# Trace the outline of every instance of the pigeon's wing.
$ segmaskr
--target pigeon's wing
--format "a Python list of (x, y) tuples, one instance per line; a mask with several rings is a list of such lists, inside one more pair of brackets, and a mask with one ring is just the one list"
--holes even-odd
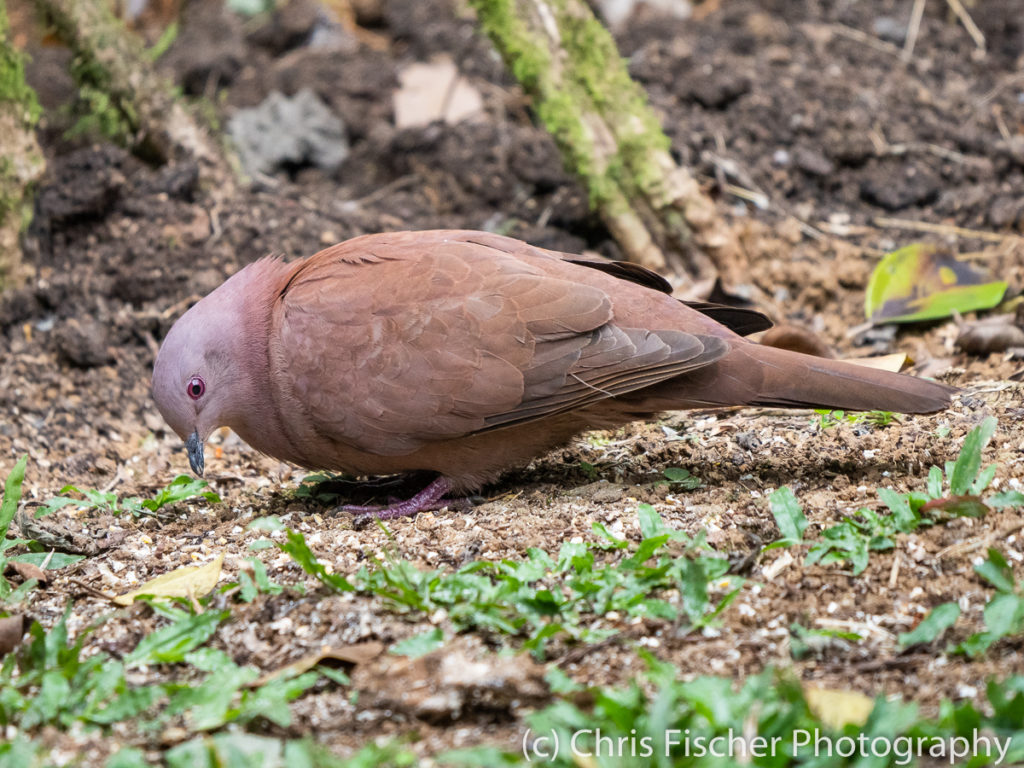
[(271, 356), (281, 396), (301, 404), (322, 435), (368, 452), (399, 456), (428, 443), (536, 420), (648, 386), (720, 359), (728, 345), (721, 339), (679, 331), (621, 327), (615, 320), (612, 299), (604, 290), (547, 273), (544, 266), (476, 241), (401, 234), (356, 239), (322, 252), (301, 264), (281, 291), (274, 310)]

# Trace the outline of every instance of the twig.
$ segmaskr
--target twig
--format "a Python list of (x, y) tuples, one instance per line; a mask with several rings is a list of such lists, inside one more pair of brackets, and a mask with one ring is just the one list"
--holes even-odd
[(996, 85), (975, 102), (974, 107), (976, 110), (993, 99), (1006, 88), (1015, 86), (1018, 82), (1024, 82), (1024, 72), (1019, 72), (1003, 78), (1001, 82)]
[(1024, 523), (1014, 523), (1009, 526), (998, 531), (991, 531), (986, 534), (953, 544), (939, 551), (935, 558), (941, 560), (950, 555), (960, 556), (988, 546), (995, 541), (1003, 541), (1011, 535), (1024, 528)]
[(588, 645), (573, 649), (568, 652), (556, 662), (557, 666), (563, 669), (571, 664), (577, 663), (590, 654), (621, 643), (625, 640), (625, 633), (612, 636), (593, 644)]
[(898, 581), (901, 563), (901, 552), (897, 549), (895, 553), (892, 567), (890, 573), (888, 584), (889, 589), (895, 589)]
[(898, 57), (902, 54), (898, 47), (876, 37), (867, 34), (860, 30), (841, 24), (837, 23), (829, 25), (829, 29), (835, 33), (848, 39), (861, 43), (881, 52)]
[(906, 219), (885, 217), (877, 217), (872, 221), (876, 226), (903, 229), (949, 235), (974, 238), (992, 242), (1003, 242), (1008, 239), (1014, 239), (1020, 237), (1016, 235), (1003, 234), (948, 225), (920, 222)]
[(926, 0), (915, 0), (908, 26), (907, 34), (904, 43), (901, 58), (904, 62), (909, 62), (912, 56), (918, 35), (925, 5)]
[(992, 104), (992, 115), (997, 128), (1004, 141), (1008, 143), (1012, 141), (1012, 137), (1005, 121), (1002, 116), (1002, 107), (998, 104)]
[(894, 634), (882, 627), (861, 621), (842, 619), (827, 617), (820, 617), (815, 619), (814, 623), (819, 626), (829, 629), (835, 629), (856, 632), (863, 634), (873, 634), (880, 637), (890, 639), (894, 639)]
[(377, 189), (373, 192), (363, 197), (351, 202), (354, 207), (365, 207), (393, 193), (412, 185), (418, 181), (418, 177), (412, 173), (408, 175), (402, 176)]
[(984, 52), (986, 48), (986, 43), (984, 35), (967, 12), (960, 0), (947, 0), (947, 3), (959, 19), (979, 50)]
[(878, 154), (883, 154), (899, 156), (913, 152), (927, 152), (951, 161), (962, 164), (976, 164), (984, 162), (979, 158), (973, 158), (956, 151), (935, 144), (924, 142), (907, 142), (909, 143), (889, 144)]
[(87, 594), (100, 599), (111, 601), (117, 596), (112, 592), (101, 590), (86, 583), (76, 578), (70, 578), (69, 583), (76, 586)]

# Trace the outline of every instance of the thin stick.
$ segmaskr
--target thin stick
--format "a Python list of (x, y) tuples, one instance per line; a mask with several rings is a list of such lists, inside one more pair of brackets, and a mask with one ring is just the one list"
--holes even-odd
[(1003, 242), (1008, 239), (1016, 239), (1020, 236), (1009, 234), (1004, 235), (998, 233), (940, 224), (921, 222), (906, 219), (885, 217), (877, 217), (872, 221), (876, 226), (896, 228), (917, 231), (974, 238), (992, 242)]
[(901, 53), (900, 49), (894, 45), (878, 38), (867, 34), (860, 30), (841, 24), (836, 23), (829, 25), (829, 29), (839, 35), (868, 46), (874, 49), (887, 54), (899, 57)]
[(915, 0), (912, 10), (901, 58), (905, 62), (909, 62), (912, 56), (918, 35), (925, 5), (926, 0)]
[(961, 22), (979, 50), (984, 52), (986, 48), (986, 41), (984, 35), (974, 22), (962, 4), (960, 0), (947, 0), (947, 3)]
[(961, 164), (977, 164), (985, 162), (979, 158), (970, 157), (959, 152), (935, 144), (924, 142), (908, 142), (888, 145), (882, 154), (899, 156), (915, 152), (927, 152), (941, 158)]
[(991, 109), (994, 121), (998, 130), (1004, 141), (1008, 143), (1012, 141), (1012, 137), (1007, 126), (1005, 121), (1002, 116), (1002, 109), (1000, 104), (993, 104)]
[(974, 105), (976, 109), (995, 98), (1002, 90), (1015, 85), (1020, 82), (1024, 82), (1024, 72), (1006, 76), (995, 86), (980, 98)]
[(888, 584), (889, 589), (895, 589), (898, 583), (901, 561), (901, 555), (899, 550), (897, 550), (894, 555), (893, 564), (891, 568)]

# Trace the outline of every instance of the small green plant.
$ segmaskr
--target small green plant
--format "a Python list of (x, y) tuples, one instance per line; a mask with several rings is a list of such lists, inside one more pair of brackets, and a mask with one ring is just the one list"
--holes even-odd
[(667, 529), (654, 507), (641, 503), (638, 512), (641, 541), (635, 545), (610, 533), (600, 522), (592, 527), (599, 539), (593, 543), (563, 542), (556, 559), (540, 549), (529, 549), (524, 560), (475, 561), (453, 572), (424, 571), (393, 554), (348, 578), (330, 571), (312, 552), (301, 533), (290, 530), (276, 546), (291, 556), (306, 572), (334, 591), (370, 594), (382, 598), (393, 611), (430, 614), (443, 609), (458, 631), (471, 628), (523, 638), (523, 646), (541, 657), (548, 640), (557, 636), (579, 641), (599, 641), (616, 633), (608, 618), (643, 616), (681, 622), (692, 630), (710, 625), (737, 595), (743, 580), (726, 575), (729, 561), (707, 546), (702, 533), (694, 538), (681, 531)]
[(805, 627), (797, 623), (792, 623), (790, 627), (790, 652), (793, 659), (800, 660), (823, 648), (835, 640), (842, 640), (854, 642), (861, 640), (861, 636), (854, 632), (831, 629), (814, 629)]
[[(157, 514), (164, 507), (178, 502), (201, 498), (211, 503), (218, 503), (222, 500), (215, 492), (203, 490), (208, 487), (208, 482), (185, 475), (179, 475), (175, 479), (152, 498), (130, 497), (120, 499), (116, 493), (90, 489), (81, 489), (73, 485), (66, 485), (60, 491), (60, 496), (51, 499), (36, 511), (36, 517), (45, 516), (65, 507), (74, 507), (79, 510), (92, 509), (118, 514), (128, 513), (135, 517)], [(63, 494), (74, 493), (84, 497), (78, 500)]]
[(900, 648), (904, 649), (913, 645), (934, 643), (946, 630), (954, 624), (960, 615), (960, 608), (955, 602), (947, 602), (935, 607), (912, 631), (905, 633), (900, 633), (897, 639)]
[[(155, 718), (139, 724), (144, 730), (165, 727), (170, 719), (183, 714), (192, 730), (213, 730), (230, 722), (245, 723), (261, 717), (285, 729), (292, 722), (288, 704), (320, 679), (319, 671), (280, 675), (256, 686), (261, 673), (254, 667), (240, 667), (223, 651), (203, 647), (230, 613), (210, 610), (195, 614), (167, 604), (154, 602), (150, 605), (171, 622), (145, 637), (122, 661), (101, 653), (86, 655), (82, 649), (93, 628), (81, 631), (73, 644), (68, 641), (67, 620), (71, 606), (48, 633), (35, 621), (29, 630), (30, 642), (4, 657), (0, 670), (0, 726), (14, 726), (23, 733), (48, 724), (69, 729), (75, 722), (103, 726), (156, 712)], [(184, 663), (205, 675), (197, 682), (173, 682), (139, 686), (131, 683), (130, 669), (144, 665)]]
[[(953, 517), (978, 516), (996, 508), (1024, 506), (1024, 495), (1017, 491), (1005, 491), (984, 499), (980, 496), (995, 478), (996, 464), (981, 468), (981, 454), (994, 433), (997, 422), (990, 416), (967, 435), (958, 458), (941, 469), (933, 466), (929, 472), (926, 491), (901, 494), (890, 488), (878, 488), (879, 499), (889, 509), (887, 514), (864, 508), (823, 531), (821, 539), (811, 545), (804, 564), (850, 562), (856, 575), (868, 566), (870, 552), (893, 549), (896, 537)], [(808, 523), (802, 509), (790, 490), (784, 486), (770, 496), (770, 508), (784, 537), (767, 548), (803, 543), (803, 533)]]
[(787, 486), (782, 486), (771, 494), (769, 498), (770, 509), (782, 534), (782, 538), (766, 546), (765, 550), (802, 543), (804, 532), (809, 524), (798, 501), (792, 491)]
[(701, 479), (683, 468), (673, 467), (669, 467), (663, 470), (663, 474), (671, 487), (678, 488), (685, 490), (693, 490), (701, 487), (702, 483)]
[(898, 420), (897, 415), (891, 412), (878, 410), (852, 413), (847, 413), (843, 410), (821, 409), (814, 409), (817, 418), (811, 420), (822, 430), (830, 429), (843, 423), (847, 423), (852, 425), (863, 424), (873, 427), (884, 427)]
[[(791, 674), (768, 669), (737, 684), (728, 677), (703, 676), (687, 681), (677, 680), (677, 669), (644, 653), (648, 669), (642, 678), (625, 687), (594, 687), (582, 690), (559, 674), (549, 675), (549, 683), (560, 699), (527, 717), (528, 731), (518, 754), (487, 747), (458, 750), (437, 756), (440, 765), (485, 768), (539, 764), (563, 768), (585, 765), (639, 768), (650, 766), (727, 766), (748, 764), (759, 766), (901, 766), (917, 764), (919, 758), (957, 765), (976, 755), (969, 765), (1011, 765), (1024, 758), (1024, 676), (988, 684), (988, 708), (944, 700), (936, 718), (921, 717), (917, 704), (878, 697), (863, 720), (841, 704), (818, 705)], [(980, 730), (991, 738), (987, 742), (972, 742)], [(859, 747), (855, 744), (883, 746), (886, 751)]]
[[(419, 763), (415, 754), (394, 741), (379, 746), (371, 742), (343, 760), (337, 757), (311, 739), (284, 739), (240, 731), (229, 731), (198, 737), (174, 747), (166, 752), (164, 756), (167, 768), (275, 768), (282, 766), (308, 768), (411, 768)], [(117, 768), (108, 764), (107, 768)]]
[(130, 687), (126, 681), (124, 665), (102, 653), (90, 656), (82, 656), (83, 645), (90, 633), (88, 629), (79, 633), (75, 643), (69, 645), (66, 624), (71, 605), (49, 633), (36, 621), (29, 629), (30, 641), (5, 657), (0, 670), (0, 725), (12, 725), (24, 732), (41, 725), (52, 724), (66, 728), (76, 721), (102, 725), (134, 717), (152, 705), (161, 694), (157, 686)]
[[(995, 588), (996, 593), (987, 603), (983, 612), (985, 631), (973, 634), (961, 643), (948, 649), (954, 653), (975, 657), (983, 654), (998, 640), (1024, 633), (1024, 582), (1015, 582), (1012, 569), (1000, 551), (989, 548), (987, 559), (973, 567), (975, 572)], [(916, 644), (935, 642), (943, 632), (954, 624), (961, 614), (959, 605), (953, 601), (937, 605), (912, 632), (901, 634), (898, 639), (901, 649)]]
[(257, 558), (251, 557), (246, 559), (252, 569), (252, 575), (244, 571), (239, 571), (239, 595), (241, 600), (248, 603), (253, 601), (258, 594), (273, 595), (279, 594), (284, 590), (284, 586), (271, 581), (267, 573), (265, 565)]
[[(19, 562), (26, 563), (49, 569), (59, 569), (82, 559), (82, 556), (51, 552), (47, 552), (34, 540), (18, 538), (7, 538), (8, 530), (15, 517), (21, 497), (22, 489), (27, 462), (27, 454), (18, 460), (5, 481), (3, 500), (0, 504), (0, 603), (15, 604), (20, 603), (37, 584), (37, 579), (27, 579), (15, 589), (3, 575), (9, 563)], [(23, 547), (30, 551), (14, 555), (6, 554), (15, 547)]]
[(428, 631), (405, 639), (394, 644), (388, 651), (393, 654), (414, 657), (419, 657), (443, 647), (445, 641), (443, 632), (438, 626)]
[(973, 657), (983, 654), (994, 643), (1002, 638), (1021, 634), (1024, 630), (1024, 582), (1019, 583), (1015, 582), (1012, 569), (1001, 552), (995, 549), (989, 549), (987, 559), (974, 567), (975, 572), (995, 588), (996, 593), (985, 606), (983, 614), (986, 630), (982, 632), (973, 634), (962, 643), (954, 648), (954, 652)]

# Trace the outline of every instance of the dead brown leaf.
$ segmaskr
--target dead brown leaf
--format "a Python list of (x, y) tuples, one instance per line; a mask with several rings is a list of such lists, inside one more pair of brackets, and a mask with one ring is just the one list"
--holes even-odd
[(21, 614), (8, 617), (0, 618), (0, 656), (4, 656), (14, 650), (20, 645), (24, 632), (25, 617)]
[(284, 666), (265, 674), (253, 683), (252, 687), (258, 687), (280, 677), (290, 677), (304, 673), (324, 661), (333, 661), (340, 662), (345, 665), (353, 666), (366, 663), (381, 655), (385, 649), (385, 644), (374, 641), (342, 647), (335, 647), (325, 646)]
[(353, 687), (360, 692), (361, 700), (371, 701), (380, 707), (402, 711), (427, 721), (436, 721), (460, 718), (470, 707), (474, 710), (506, 711), (515, 707), (545, 700), (549, 694), (544, 678), (544, 667), (525, 654), (499, 656), (483, 648), (477, 639), (458, 638), (442, 648), (417, 658), (383, 655), (371, 663), (356, 667), (352, 675)]
[(8, 566), (26, 580), (34, 579), (42, 583), (47, 583), (49, 579), (47, 572), (42, 568), (32, 563), (13, 561), (9, 561)]

